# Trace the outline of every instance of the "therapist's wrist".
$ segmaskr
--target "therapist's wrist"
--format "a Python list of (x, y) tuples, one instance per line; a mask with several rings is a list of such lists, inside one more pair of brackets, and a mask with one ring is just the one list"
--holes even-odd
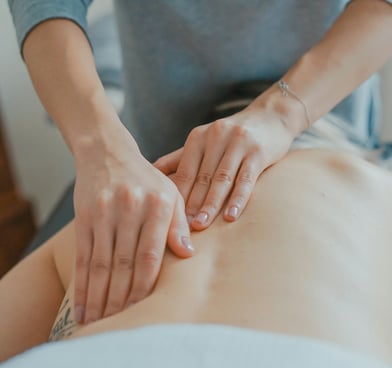
[(88, 93), (79, 94), (72, 108), (58, 116), (59, 118), (57, 123), (74, 157), (77, 161), (82, 159), (91, 153), (109, 151), (117, 146), (121, 146), (124, 141), (129, 145), (133, 145), (136, 150), (137, 145), (133, 138), (121, 121), (116, 110), (108, 98), (103, 88), (99, 86)]
[(256, 99), (253, 103), (270, 111), (279, 116), (280, 119), (293, 138), (309, 127), (310, 123), (305, 106), (297, 99), (293, 96), (290, 95), (284, 96), (278, 86), (275, 84)]
[(77, 167), (82, 165), (88, 160), (98, 160), (108, 156), (116, 156), (116, 151), (123, 151), (124, 149), (131, 154), (139, 155), (140, 151), (136, 142), (124, 125), (119, 120), (115, 122), (106, 122), (103, 124), (98, 124), (89, 131), (75, 139), (73, 143), (73, 147), (72, 151), (74, 156)]

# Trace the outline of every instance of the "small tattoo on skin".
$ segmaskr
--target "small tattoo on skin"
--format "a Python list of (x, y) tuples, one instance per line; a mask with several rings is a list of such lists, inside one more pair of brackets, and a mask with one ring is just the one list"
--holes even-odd
[(58, 314), (56, 321), (52, 329), (48, 341), (57, 341), (61, 340), (66, 337), (68, 337), (72, 335), (77, 324), (70, 316), (71, 314), (71, 307), (70, 300), (68, 297), (63, 303)]

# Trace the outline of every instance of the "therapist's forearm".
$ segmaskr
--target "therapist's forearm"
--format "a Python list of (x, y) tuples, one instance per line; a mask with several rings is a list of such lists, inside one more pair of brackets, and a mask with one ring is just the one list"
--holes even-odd
[[(302, 100), (307, 108), (309, 117), (312, 123), (328, 112), (345, 97), (380, 68), (392, 55), (392, 6), (381, 0), (354, 0), (346, 9), (333, 25), (321, 41), (308, 51), (286, 74), (283, 79), (287, 81), (292, 89)], [(301, 130), (306, 129), (306, 119), (302, 118), (303, 123)]]
[(114, 109), (105, 95), (104, 89), (97, 74), (90, 45), (83, 31), (75, 24), (68, 20), (57, 19), (44, 22), (33, 29), (24, 43), (23, 52), (28, 69), (35, 88), (44, 106), (61, 131), (64, 138), (74, 155), (79, 152), (79, 146), (87, 142), (105, 145), (103, 141), (110, 138), (108, 132), (112, 129), (116, 129), (121, 123)]

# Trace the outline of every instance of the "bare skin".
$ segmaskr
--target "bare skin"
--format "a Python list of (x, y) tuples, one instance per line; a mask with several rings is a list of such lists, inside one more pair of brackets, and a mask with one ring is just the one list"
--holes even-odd
[[(265, 171), (258, 182), (250, 201), (239, 222), (227, 223), (220, 216), (208, 230), (191, 235), (197, 251), (194, 257), (182, 261), (166, 250), (161, 271), (153, 292), (149, 297), (117, 314), (85, 326), (75, 324), (73, 306), (73, 270), (75, 239), (73, 222), (31, 257), (20, 264), (0, 282), (0, 315), (8, 317), (0, 319), (0, 360), (16, 354), (31, 346), (44, 342), (52, 331), (50, 339), (73, 338), (119, 329), (129, 329), (139, 326), (158, 323), (219, 323), (287, 334), (308, 336), (339, 344), (348, 349), (373, 355), (392, 363), (391, 345), (392, 341), (392, 274), (391, 267), (392, 174), (352, 155), (313, 149), (292, 152), (277, 164)], [(46, 266), (41, 264), (42, 278), (49, 281), (30, 280), (39, 260), (46, 258)], [(40, 336), (33, 341), (31, 331)], [(7, 303), (2, 296), (8, 294)], [(33, 308), (35, 319), (31, 318)]]
[[(41, 23), (28, 33), (22, 51), (33, 83), (44, 106), (59, 128), (75, 159), (76, 167), (75, 205), (76, 249), (77, 266), (75, 280), (78, 292), (74, 297), (78, 321), (90, 322), (119, 311), (116, 307), (131, 302), (137, 302), (148, 296), (158, 276), (166, 243), (178, 257), (189, 257), (193, 255), (186, 216), (192, 221), (193, 227), (199, 230), (207, 228), (223, 208), (225, 220), (234, 221), (242, 214), (258, 176), (268, 167), (286, 154), (291, 140), (307, 127), (306, 114), (312, 123), (329, 111), (341, 100), (375, 72), (391, 57), (392, 7), (383, 0), (356, 0), (351, 2), (321, 40), (298, 59), (283, 77), (307, 107), (308, 115), (301, 103), (294, 98), (284, 98), (273, 88), (256, 99), (250, 108), (244, 113), (203, 126), (196, 127), (188, 137), (182, 150), (161, 158), (155, 165), (160, 168), (176, 167), (175, 186), (148, 163), (140, 153), (135, 139), (127, 132), (106, 96), (95, 68), (92, 52), (83, 31), (69, 19), (60, 19), (62, 14)], [(125, 253), (132, 269), (127, 278), (115, 267), (97, 276), (95, 270), (100, 264), (115, 265)], [(155, 267), (139, 267), (139, 261), (146, 253)], [(44, 11), (45, 4), (34, 11)], [(109, 292), (105, 295), (100, 291), (108, 288)]]

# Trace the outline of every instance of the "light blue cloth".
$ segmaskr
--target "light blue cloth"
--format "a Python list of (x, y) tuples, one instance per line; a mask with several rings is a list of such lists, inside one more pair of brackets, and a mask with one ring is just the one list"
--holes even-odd
[[(347, 4), (349, 0), (200, 0), (196, 1), (174, 0), (116, 0), (116, 13), (123, 52), (126, 101), (123, 120), (140, 144), (142, 152), (150, 159), (155, 159), (160, 155), (181, 146), (192, 127), (204, 123), (208, 112), (232, 84), (242, 81), (261, 79), (278, 80), (303, 53), (319, 41)], [(86, 12), (91, 0), (8, 0), (15, 24), (20, 45), (30, 30), (39, 23), (49, 18), (67, 18), (77, 23), (82, 29), (86, 30)], [(334, 112), (354, 125), (362, 141), (369, 146), (377, 145), (378, 129), (381, 112), (378, 77), (374, 76), (336, 107)]]
[(138, 367), (147, 368), (157, 367), (162, 368), (216, 368), (220, 367), (231, 368), (263, 367), (277, 368), (391, 368), (390, 366), (368, 356), (350, 352), (337, 345), (303, 337), (290, 336), (222, 325), (171, 324), (173, 325), (154, 325), (131, 330), (113, 332), (39, 346), (6, 362), (1, 368), (39, 368), (43, 367), (64, 368), (84, 368), (88, 367), (99, 368), (115, 367), (120, 368)]

